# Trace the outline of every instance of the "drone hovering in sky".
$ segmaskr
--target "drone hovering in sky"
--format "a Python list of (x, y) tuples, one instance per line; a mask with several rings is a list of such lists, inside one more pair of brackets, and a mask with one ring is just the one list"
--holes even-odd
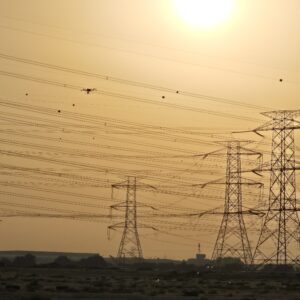
[(94, 88), (85, 88), (80, 91), (82, 91), (86, 93), (87, 94), (89, 94), (97, 90)]

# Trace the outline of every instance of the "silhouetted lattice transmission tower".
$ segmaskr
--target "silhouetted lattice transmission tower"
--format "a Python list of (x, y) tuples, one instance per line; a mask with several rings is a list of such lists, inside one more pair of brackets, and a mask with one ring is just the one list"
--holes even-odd
[(273, 119), (253, 131), (257, 133), (264, 131), (272, 131), (272, 145), (271, 160), (269, 164), (264, 166), (263, 171), (270, 171), (270, 178), (269, 197), (267, 210), (253, 257), (254, 262), (264, 264), (268, 263), (279, 264), (299, 263), (299, 220), (296, 195), (296, 177), (295, 170), (300, 168), (296, 166), (295, 155), (294, 130), (300, 128), (300, 122), (295, 120), (295, 116), (300, 114), (300, 110), (286, 110), (282, 111), (276, 111), (263, 113), (263, 115)]
[(220, 184), (225, 185), (225, 200), (223, 216), (218, 234), (212, 255), (212, 259), (224, 258), (225, 257), (236, 257), (241, 259), (244, 263), (249, 264), (251, 263), (252, 259), (251, 249), (243, 217), (242, 196), (242, 185), (257, 185), (261, 187), (262, 183), (247, 179), (241, 178), (241, 155), (254, 155), (261, 159), (261, 154), (241, 146), (241, 144), (250, 143), (235, 140), (225, 142), (227, 150), (224, 154), (224, 149), (217, 150), (206, 155), (226, 155), (227, 159), (226, 176), (225, 181), (223, 178), (204, 184), (203, 187), (209, 184)]
[(143, 259), (143, 254), (138, 231), (138, 227), (142, 228), (155, 228), (139, 223), (138, 224), (137, 207), (149, 207), (153, 209), (153, 207), (142, 203), (138, 203), (136, 197), (137, 187), (141, 186), (143, 187), (154, 188), (148, 185), (142, 184), (137, 185), (136, 177), (129, 176), (127, 181), (112, 185), (112, 189), (117, 189), (126, 188), (126, 200), (115, 205), (111, 205), (111, 209), (125, 211), (124, 222), (119, 223), (112, 225), (107, 228), (110, 230), (123, 229), (122, 237), (120, 243), (117, 255), (118, 262), (125, 262), (126, 258), (134, 259), (139, 260)]

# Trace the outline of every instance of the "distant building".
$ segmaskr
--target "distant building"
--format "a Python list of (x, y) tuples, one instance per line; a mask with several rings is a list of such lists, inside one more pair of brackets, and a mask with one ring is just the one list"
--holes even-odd
[(209, 261), (210, 260), (206, 259), (206, 255), (203, 253), (201, 253), (201, 251), (200, 242), (198, 245), (198, 252), (196, 254), (195, 258), (191, 258), (187, 260), (187, 264), (192, 264), (198, 266), (202, 266), (209, 262)]

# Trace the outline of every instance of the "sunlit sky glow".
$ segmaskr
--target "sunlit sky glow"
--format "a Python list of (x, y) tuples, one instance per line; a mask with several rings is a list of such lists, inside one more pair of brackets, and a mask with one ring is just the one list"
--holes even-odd
[(234, 9), (234, 0), (174, 0), (174, 4), (178, 14), (184, 22), (192, 26), (208, 28), (216, 26), (224, 22), (229, 18), (232, 13)]

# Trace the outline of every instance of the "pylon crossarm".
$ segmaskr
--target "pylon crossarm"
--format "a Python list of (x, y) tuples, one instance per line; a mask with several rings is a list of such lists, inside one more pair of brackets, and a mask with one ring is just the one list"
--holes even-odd
[(258, 176), (263, 177), (263, 176), (260, 172), (255, 170), (251, 170), (252, 173)]
[(262, 172), (269, 172), (278, 171), (282, 172), (287, 171), (298, 171), (300, 170), (300, 166), (296, 166), (294, 167), (287, 167), (277, 168), (257, 169), (245, 170), (241, 170), (240, 173), (254, 173), (258, 175), (261, 176), (263, 175), (259, 175)]
[(300, 109), (296, 110), (281, 110), (271, 111), (263, 112), (260, 114), (268, 117), (271, 118), (277, 117), (283, 115), (287, 117), (296, 117), (300, 115)]
[(260, 136), (260, 137), (264, 137), (264, 135), (260, 134), (261, 133), (254, 131), (256, 130), (244, 130), (240, 131), (233, 131), (232, 134), (236, 134), (247, 133), (254, 133)]
[(150, 229), (154, 230), (155, 231), (160, 231), (158, 229), (150, 225), (139, 223), (139, 228)]
[(124, 226), (124, 222), (122, 222), (108, 226), (108, 229), (111, 230), (115, 230), (121, 228), (125, 227)]
[(262, 125), (258, 127), (251, 131), (259, 135), (262, 135), (258, 133), (261, 131), (265, 131), (274, 130), (272, 129), (274, 126), (274, 121), (272, 120), (270, 120), (266, 122)]
[(287, 126), (283, 127), (279, 125), (277, 125), (278, 121), (275, 120), (275, 126), (274, 124), (274, 120), (271, 120), (253, 130), (236, 131), (231, 133), (254, 133), (260, 136), (261, 137), (265, 137), (264, 135), (259, 132), (263, 132), (279, 130), (291, 130), (300, 129), (300, 122), (296, 120), (292, 119), (288, 119), (288, 121), (293, 122), (293, 126)]
[(157, 213), (149, 215), (150, 214), (144, 215), (140, 215), (140, 218), (153, 218), (157, 217), (161, 218), (162, 217), (166, 218), (183, 217), (199, 217), (205, 215), (203, 214), (208, 214), (205, 212), (201, 212), (203, 213), (196, 212), (198, 213)]
[(265, 213), (261, 211), (253, 209), (249, 209), (249, 214), (250, 214), (262, 217), (263, 216), (265, 216)]
[[(115, 184), (112, 184), (112, 188), (120, 189), (125, 188), (129, 187), (128, 186), (128, 182), (126, 181), (123, 182)], [(136, 182), (135, 187), (138, 188), (150, 188), (156, 190), (157, 188), (155, 186), (143, 183), (139, 183), (137, 184)]]
[(146, 189), (144, 188), (148, 188), (149, 190), (149, 188), (153, 190), (157, 190), (157, 187), (156, 187), (152, 185), (146, 184), (142, 183), (144, 184), (139, 184), (135, 186), (140, 189), (142, 188)]
[(116, 210), (120, 209), (118, 208), (122, 208), (126, 207), (126, 202), (121, 202), (114, 205), (111, 205), (110, 208)]
[(264, 138), (265, 136), (258, 132), (259, 131), (253, 130), (252, 132), (259, 136)]
[(196, 187), (197, 186), (201, 187), (202, 188), (206, 187), (207, 185), (216, 184), (224, 184), (224, 180), (225, 178), (224, 177), (214, 180), (204, 183), (198, 184), (193, 184), (192, 186)]
[[(250, 212), (250, 210), (253, 211), (260, 212), (266, 214), (263, 212), (283, 212), (281, 211), (293, 212), (300, 211), (300, 208), (270, 208), (268, 209), (254, 209), (256, 210), (249, 209)], [(297, 221), (293, 219), (295, 223)], [(274, 217), (277, 215), (272, 216)], [(291, 218), (292, 220), (292, 217)]]
[(264, 185), (265, 184), (259, 181), (257, 181), (250, 179), (241, 177), (242, 183), (242, 184), (247, 185), (255, 185), (253, 186), (258, 185), (259, 187), (263, 187)]
[(136, 207), (144, 207), (151, 208), (153, 210), (159, 210), (153, 206), (139, 202), (137, 204), (136, 202)]
[(262, 157), (262, 153), (257, 151), (255, 151), (251, 149), (246, 148), (241, 146), (240, 149), (241, 150), (245, 151), (246, 152), (241, 152), (240, 150), (239, 154), (242, 155), (252, 155), (260, 157), (258, 158)]
[(284, 127), (277, 125), (279, 126), (275, 126), (268, 128), (258, 128), (252, 131), (255, 133), (261, 132), (264, 131), (274, 131), (279, 130), (277, 131), (286, 130), (291, 130), (300, 129), (300, 125), (294, 126), (288, 126)]
[(215, 214), (223, 214), (223, 212), (218, 212), (217, 210), (221, 208), (219, 207), (214, 208), (209, 210), (194, 214), (192, 214), (199, 217), (199, 218), (208, 214), (214, 215)]
[[(110, 208), (115, 210), (119, 210), (119, 211), (124, 209), (127, 208), (127, 204), (126, 202), (122, 202), (114, 205), (111, 205)], [(141, 202), (137, 203), (136, 202), (136, 207), (147, 207), (153, 209), (151, 210), (156, 210), (158, 209), (153, 206), (147, 204), (139, 203)]]
[[(222, 155), (226, 155), (226, 148), (223, 148), (210, 152), (202, 154), (198, 154), (194, 156), (196, 157), (202, 157), (204, 159), (208, 157), (209, 156)], [(220, 151), (224, 151), (223, 153)]]
[[(252, 180), (254, 181), (252, 181), (249, 179), (242, 179), (246, 181), (235, 183), (237, 185), (246, 185), (253, 186), (258, 185), (259, 187), (263, 187), (264, 185), (263, 183)], [(217, 181), (212, 181), (201, 184), (194, 184), (191, 186), (201, 186), (199, 187), (204, 188), (209, 185), (224, 185), (229, 183), (225, 181), (219, 181), (215, 180)], [(224, 179), (223, 177), (222, 179)], [(247, 181), (248, 180), (250, 181)]]
[(112, 184), (111, 187), (114, 188), (118, 189), (119, 188), (123, 188), (127, 186), (128, 184), (127, 180), (125, 181), (123, 181), (119, 183)]

